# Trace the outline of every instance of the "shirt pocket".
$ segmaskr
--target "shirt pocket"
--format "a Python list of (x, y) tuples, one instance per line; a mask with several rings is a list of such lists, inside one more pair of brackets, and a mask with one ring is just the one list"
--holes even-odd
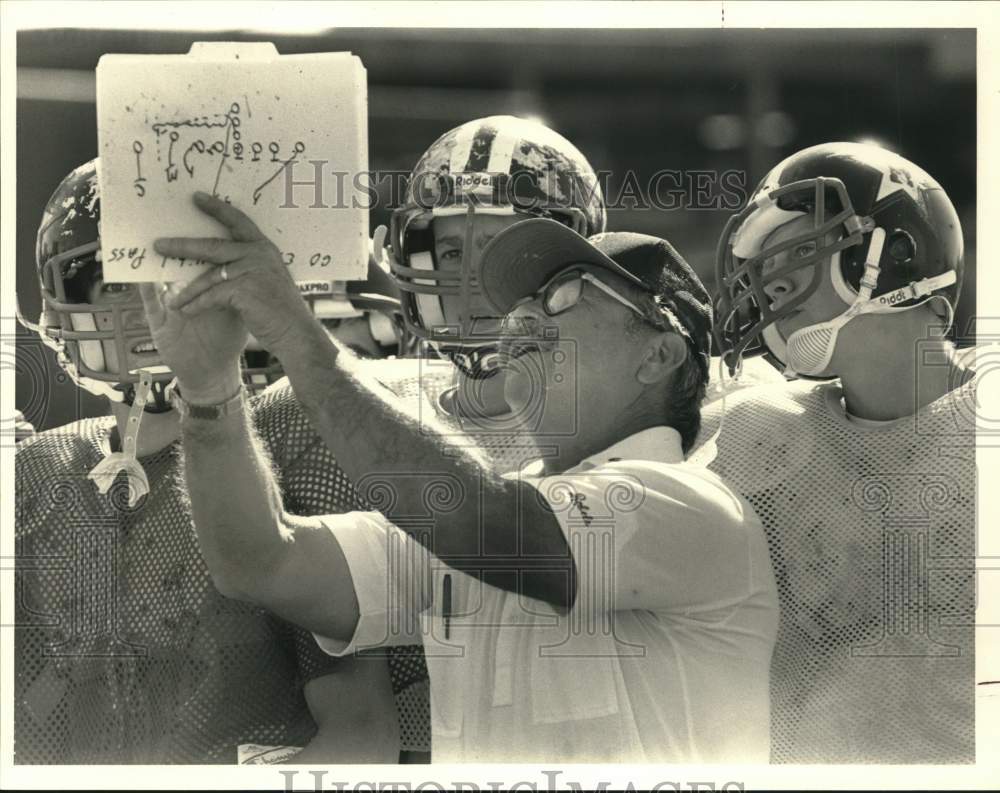
[(618, 696), (615, 681), (619, 671), (615, 659), (600, 657), (541, 656), (534, 654), (531, 664), (532, 719), (537, 724), (569, 722), (611, 716), (619, 713)]
[(616, 644), (612, 636), (575, 631), (573, 617), (559, 616), (548, 606), (537, 601), (530, 601), (538, 612), (527, 624), (517, 624), (517, 616), (509, 611), (519, 608), (516, 597), (510, 597), (505, 605), (503, 621), (496, 650), (494, 704), (502, 704), (504, 699), (513, 700), (516, 670), (528, 671), (531, 719), (535, 724), (550, 724), (610, 716), (619, 713), (618, 691), (621, 674), (617, 659)]

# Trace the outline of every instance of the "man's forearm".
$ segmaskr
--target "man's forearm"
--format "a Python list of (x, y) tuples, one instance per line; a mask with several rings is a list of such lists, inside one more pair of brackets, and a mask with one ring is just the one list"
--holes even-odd
[(340, 465), (364, 495), (365, 483), (387, 484), (392, 488), (396, 515), (413, 515), (427, 512), (428, 492), (446, 482), (455, 489), (460, 505), (436, 524), (434, 552), (440, 556), (468, 555), (476, 544), (482, 501), (502, 501), (511, 497), (511, 483), (499, 476), (479, 449), (456, 443), (453, 436), (436, 419), (413, 414), (401, 400), (363, 372), (352, 355), (328, 336), (318, 322), (307, 327), (303, 325), (295, 341), (276, 351), (299, 402)]
[[(184, 453), (184, 472), (195, 526), (201, 548), (217, 586), (227, 595), (246, 596), (246, 582), (265, 574), (278, 560), (283, 550), (281, 499), (274, 480), (269, 461), (255, 438), (244, 406), (229, 415), (210, 420), (187, 417), (181, 423)], [(234, 377), (230, 374), (221, 383), (213, 401), (218, 402), (242, 388), (238, 373)], [(183, 398), (204, 403), (211, 401), (204, 395), (190, 396), (182, 392)]]
[[(181, 422), (185, 458), (184, 471), (199, 543), (216, 586), (224, 595), (257, 603), (285, 619), (324, 636), (347, 641), (355, 630), (359, 614), (350, 569), (338, 543), (319, 518), (292, 517), (285, 513), (269, 459), (253, 429), (244, 404), (232, 414), (210, 420), (187, 417)], [(202, 394), (196, 404), (219, 402), (232, 393), (230, 385), (219, 384), (213, 396)], [(237, 371), (235, 390), (242, 388)]]

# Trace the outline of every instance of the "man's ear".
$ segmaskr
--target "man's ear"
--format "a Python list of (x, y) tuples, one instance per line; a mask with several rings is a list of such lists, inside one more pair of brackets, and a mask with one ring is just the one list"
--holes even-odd
[(668, 331), (660, 331), (646, 341), (643, 353), (636, 375), (638, 381), (647, 385), (662, 382), (672, 374), (683, 362), (687, 355), (687, 345), (684, 338), (679, 333)]

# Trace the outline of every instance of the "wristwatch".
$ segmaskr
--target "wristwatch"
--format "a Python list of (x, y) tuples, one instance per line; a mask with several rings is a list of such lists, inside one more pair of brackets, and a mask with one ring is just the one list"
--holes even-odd
[(169, 396), (171, 404), (178, 412), (182, 418), (189, 417), (202, 420), (217, 420), (234, 413), (243, 406), (245, 396), (245, 388), (242, 384), (235, 395), (220, 403), (205, 405), (192, 404), (185, 401), (176, 380), (172, 385)]

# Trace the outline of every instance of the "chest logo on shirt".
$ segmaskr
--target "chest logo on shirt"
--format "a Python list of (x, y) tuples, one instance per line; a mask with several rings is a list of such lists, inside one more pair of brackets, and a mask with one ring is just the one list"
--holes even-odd
[(571, 495), (572, 505), (576, 507), (584, 523), (588, 528), (592, 526), (593, 520), (590, 510), (586, 503), (586, 495), (576, 492)]

